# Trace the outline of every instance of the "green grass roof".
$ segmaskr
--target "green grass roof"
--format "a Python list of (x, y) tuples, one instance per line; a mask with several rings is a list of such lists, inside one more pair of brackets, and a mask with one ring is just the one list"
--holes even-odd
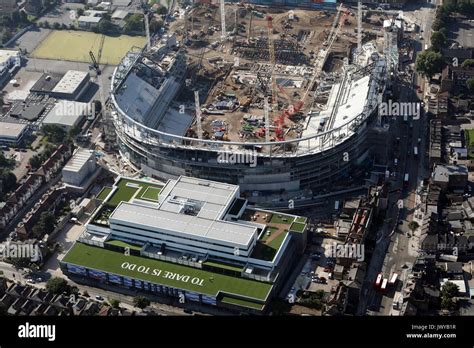
[(273, 213), (273, 214), (271, 218), (270, 223), (278, 224), (282, 224), (289, 225), (293, 222), (295, 218), (293, 216), (280, 213)]
[(304, 223), (294, 222), (293, 222), (290, 228), (291, 231), (299, 232), (303, 232), (306, 225)]
[(265, 305), (261, 304), (236, 298), (225, 296), (223, 296), (220, 302), (232, 304), (240, 306), (247, 307), (255, 309), (262, 310), (264, 306)]
[[(129, 202), (134, 196), (137, 198), (142, 198), (142, 195), (147, 191), (145, 199), (152, 200), (156, 200), (156, 195), (162, 188), (162, 186), (156, 184), (135, 180), (121, 178), (116, 185), (116, 189), (112, 195), (106, 203), (111, 206), (117, 206), (121, 201)], [(136, 185), (138, 187), (133, 187), (128, 184)], [(152, 188), (152, 190), (148, 190), (150, 193), (147, 192), (148, 188)]]
[[(87, 245), (78, 242), (71, 249), (64, 258), (62, 262), (90, 268), (154, 283), (209, 295), (217, 296), (220, 292), (234, 294), (247, 297), (264, 302), (272, 288), (272, 284), (210, 272), (181, 265), (132, 255), (127, 256), (122, 253)], [(179, 280), (167, 278), (164, 276), (167, 271), (181, 275), (203, 279), (202, 286)], [(121, 265), (125, 262), (139, 266), (144, 266), (149, 269), (149, 273), (145, 273), (121, 268)], [(161, 274), (158, 276), (152, 273), (154, 269), (161, 270)]]
[(102, 200), (102, 201), (106, 199), (108, 195), (112, 190), (112, 187), (104, 187), (97, 196), (97, 199)]

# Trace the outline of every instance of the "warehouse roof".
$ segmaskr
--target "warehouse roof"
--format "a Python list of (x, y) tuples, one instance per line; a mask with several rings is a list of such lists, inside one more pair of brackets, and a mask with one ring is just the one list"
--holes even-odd
[(45, 73), (40, 77), (30, 90), (30, 92), (39, 93), (46, 93), (51, 92), (62, 78), (62, 74), (50, 73)]
[(102, 19), (101, 17), (87, 16), (80, 16), (78, 19), (79, 22), (95, 23), (99, 23)]
[(90, 108), (88, 103), (83, 103), (71, 101), (63, 100), (58, 102), (50, 112), (46, 116), (43, 121), (43, 124), (55, 124), (64, 126), (71, 127), (76, 125), (79, 119), (86, 115)]
[(117, 10), (112, 14), (111, 18), (116, 19), (125, 19), (129, 13), (128, 11), (121, 10)]
[(89, 76), (88, 72), (81, 71), (69, 70), (61, 79), (52, 90), (53, 92), (58, 93), (66, 93), (70, 94), (74, 93)]
[(63, 170), (73, 172), (78, 172), (90, 159), (93, 154), (94, 153), (90, 150), (81, 148), (76, 151), (66, 165)]

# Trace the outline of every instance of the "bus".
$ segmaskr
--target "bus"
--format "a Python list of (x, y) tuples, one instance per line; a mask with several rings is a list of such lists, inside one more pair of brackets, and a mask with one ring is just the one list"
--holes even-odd
[(408, 186), (409, 178), (409, 174), (407, 173), (405, 173), (404, 178), (404, 186), (406, 187)]
[(382, 282), (382, 284), (380, 289), (382, 292), (386, 292), (387, 290), (388, 279), (384, 278)]
[(414, 146), (414, 152), (413, 152), (415, 157), (418, 155), (418, 151), (417, 146)]
[(382, 273), (379, 273), (376, 279), (376, 281), (374, 285), (375, 285), (375, 288), (379, 288), (382, 282)]
[(394, 285), (396, 282), (398, 278), (398, 273), (393, 273), (390, 279), (389, 284), (390, 285)]

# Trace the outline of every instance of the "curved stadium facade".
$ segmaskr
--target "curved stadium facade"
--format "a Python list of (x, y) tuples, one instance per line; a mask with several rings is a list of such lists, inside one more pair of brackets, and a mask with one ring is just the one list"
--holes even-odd
[[(325, 109), (310, 115), (299, 138), (284, 141), (264, 142), (241, 142), (208, 140), (186, 137), (186, 130), (196, 121), (193, 115), (179, 112), (179, 106), (174, 100), (185, 80), (185, 54), (178, 50), (161, 49), (152, 55), (141, 52), (130, 52), (122, 61), (113, 75), (111, 99), (113, 120), (120, 152), (147, 175), (165, 180), (185, 176), (189, 176), (239, 185), (243, 194), (252, 202), (265, 206), (285, 206), (290, 199), (307, 199), (314, 195), (336, 188), (336, 183), (345, 182), (359, 168), (368, 161), (371, 148), (370, 134), (377, 117), (377, 108), (385, 87), (386, 64), (382, 57), (363, 69), (346, 66), (340, 80), (332, 86)], [(245, 163), (238, 164), (219, 160), (224, 153), (255, 157), (256, 165)], [(130, 105), (139, 105), (132, 111)]]

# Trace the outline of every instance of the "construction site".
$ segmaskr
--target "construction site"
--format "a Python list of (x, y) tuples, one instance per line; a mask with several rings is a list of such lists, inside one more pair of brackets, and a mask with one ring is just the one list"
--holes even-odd
[[(121, 153), (146, 174), (161, 179), (186, 175), (238, 184), (251, 202), (275, 207), (295, 198), (302, 201), (311, 200), (330, 185), (342, 180), (346, 186), (370, 162), (371, 150), (370, 133), (377, 122), (376, 107), (385, 94), (387, 70), (394, 67), (386, 59), (387, 49), (382, 24), (385, 18), (363, 15), (362, 6), (353, 11), (341, 6), (332, 10), (310, 10), (255, 6), (247, 3), (220, 3), (197, 3), (175, 13), (175, 20), (168, 23), (168, 34), (142, 52), (130, 52), (117, 67), (112, 83), (113, 120)], [(222, 163), (216, 159), (222, 152), (254, 154), (258, 159), (256, 169), (244, 163)]]
[[(195, 7), (183, 18), (184, 24), (178, 20), (176, 32), (185, 44), (188, 57), (188, 85), (200, 92), (202, 139), (253, 142), (294, 139), (302, 136), (308, 111), (319, 112), (327, 102), (329, 93), (314, 93), (318, 88), (317, 77), (326, 76), (333, 81), (344, 65), (344, 59), (349, 59), (351, 51), (357, 44), (357, 20), (354, 13), (330, 11), (288, 10), (269, 8), (257, 8), (252, 5), (233, 5), (225, 4), (225, 34), (222, 28), (222, 12), (219, 6), (203, 5)], [(188, 133), (187, 137), (199, 137), (199, 128), (195, 123)], [(326, 56), (324, 63), (320, 62), (323, 51)], [(265, 117), (269, 118), (267, 133)], [(265, 108), (267, 102), (267, 116)]]

